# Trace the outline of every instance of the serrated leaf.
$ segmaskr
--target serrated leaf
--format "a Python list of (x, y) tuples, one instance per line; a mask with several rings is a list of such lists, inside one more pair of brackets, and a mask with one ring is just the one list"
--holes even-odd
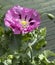
[(47, 57), (47, 58), (51, 56), (55, 56), (55, 53), (49, 50), (46, 50), (42, 53), (44, 53), (45, 57)]
[(45, 28), (41, 28), (40, 31), (40, 35), (45, 37), (46, 35), (46, 26)]
[(39, 42), (35, 44), (34, 47), (34, 49), (35, 47), (37, 51), (38, 50), (42, 48), (43, 46), (47, 44), (48, 43), (44, 40), (46, 39), (41, 39), (43, 40), (37, 41)]

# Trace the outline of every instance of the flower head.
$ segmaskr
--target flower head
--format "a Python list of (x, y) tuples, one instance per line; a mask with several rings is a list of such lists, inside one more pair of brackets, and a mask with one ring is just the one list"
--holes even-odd
[(22, 34), (20, 33), (24, 34), (30, 32), (39, 27), (40, 23), (40, 16), (38, 12), (36, 10), (32, 9), (19, 6), (15, 6), (13, 7), (9, 10), (7, 12), (5, 16), (4, 21), (6, 26), (11, 28), (15, 35), (16, 34)]

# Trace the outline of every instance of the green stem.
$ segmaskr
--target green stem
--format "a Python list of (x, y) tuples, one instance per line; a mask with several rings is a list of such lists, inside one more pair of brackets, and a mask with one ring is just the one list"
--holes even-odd
[(31, 55), (31, 63), (32, 61), (32, 51), (30, 51)]
[(32, 61), (32, 55), (33, 57), (32, 53), (33, 53), (31, 45), (29, 45), (30, 52), (31, 56), (31, 63)]
[(55, 16), (53, 14), (49, 13), (45, 13), (41, 14), (41, 16), (45, 15), (49, 16), (47, 17), (52, 20), (53, 19), (55, 19)]
[(30, 47), (28, 47), (27, 47), (24, 52), (25, 54), (26, 52), (29, 48)]
[(42, 13), (41, 16), (49, 14), (50, 13)]

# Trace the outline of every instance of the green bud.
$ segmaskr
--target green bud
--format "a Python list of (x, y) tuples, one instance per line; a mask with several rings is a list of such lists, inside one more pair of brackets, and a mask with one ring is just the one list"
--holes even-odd
[(51, 20), (55, 18), (55, 16), (54, 15), (49, 13), (48, 15), (47, 13), (48, 16)]

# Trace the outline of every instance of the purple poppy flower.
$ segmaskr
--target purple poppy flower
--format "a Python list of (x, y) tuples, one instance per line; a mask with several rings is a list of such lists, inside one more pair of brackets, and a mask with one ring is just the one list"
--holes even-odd
[(4, 19), (5, 25), (10, 28), (11, 28), (15, 35), (16, 34), (24, 34), (30, 32), (39, 27), (40, 23), (40, 16), (38, 12), (36, 10), (23, 7), (17, 6), (12, 7), (10, 10), (7, 11), (7, 12)]

